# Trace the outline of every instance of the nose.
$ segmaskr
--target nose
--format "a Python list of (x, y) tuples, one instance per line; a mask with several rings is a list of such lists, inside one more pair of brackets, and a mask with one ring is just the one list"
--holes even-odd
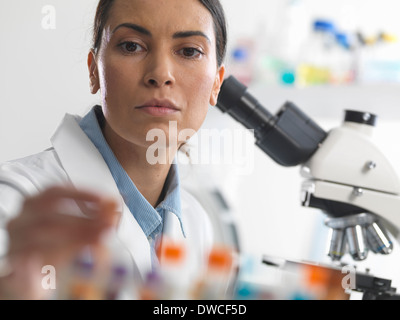
[(144, 78), (145, 85), (151, 87), (158, 87), (156, 88), (167, 86), (172, 86), (175, 81), (173, 74), (173, 65), (171, 57), (164, 53), (158, 52), (160, 53), (154, 53), (151, 59), (149, 59), (147, 71), (146, 72)]

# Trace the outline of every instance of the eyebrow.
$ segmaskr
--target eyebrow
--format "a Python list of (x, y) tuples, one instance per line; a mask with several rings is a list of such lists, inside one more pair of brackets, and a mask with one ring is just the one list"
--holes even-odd
[(195, 36), (201, 36), (207, 39), (208, 42), (211, 43), (211, 41), (209, 37), (204, 33), (201, 31), (181, 31), (183, 32), (178, 32), (174, 33), (173, 37), (174, 39), (181, 38), (185, 38)]
[[(132, 23), (123, 23), (119, 25), (111, 32), (114, 33), (119, 29), (123, 27), (131, 29), (140, 33), (147, 36), (152, 36), (152, 33), (147, 29), (139, 25)], [(172, 37), (174, 39), (184, 38), (196, 36), (201, 36), (205, 38), (210, 44), (211, 42), (210, 38), (203, 32), (201, 31), (180, 31), (175, 33), (174, 33)]]
[(119, 25), (111, 32), (114, 33), (119, 29), (123, 27), (132, 29), (133, 30), (148, 36), (150, 36), (152, 35), (150, 31), (145, 28), (140, 26), (136, 24), (130, 23), (123, 23)]

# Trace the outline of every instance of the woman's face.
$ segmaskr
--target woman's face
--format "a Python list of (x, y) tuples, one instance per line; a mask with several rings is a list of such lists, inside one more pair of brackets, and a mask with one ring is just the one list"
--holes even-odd
[[(149, 130), (157, 128), (163, 130), (168, 141), (170, 120), (177, 124), (178, 133), (184, 129), (198, 130), (204, 121), (209, 105), (215, 105), (224, 74), (224, 67), (217, 67), (215, 31), (213, 19), (209, 11), (197, 0), (116, 0), (111, 9), (103, 32), (102, 43), (98, 54), (89, 53), (88, 63), (89, 67), (92, 93), (101, 92), (103, 110), (107, 123), (113, 135), (138, 146), (147, 147), (155, 142), (146, 140), (146, 135)], [(179, 140), (178, 145), (184, 142)]]

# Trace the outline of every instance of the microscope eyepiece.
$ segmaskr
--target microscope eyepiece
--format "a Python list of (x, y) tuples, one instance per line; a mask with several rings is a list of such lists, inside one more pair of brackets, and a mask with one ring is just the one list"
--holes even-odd
[(247, 128), (254, 130), (256, 144), (275, 161), (279, 164), (285, 166), (296, 166), (308, 160), (316, 150), (328, 134), (296, 106), (290, 102), (286, 102), (274, 116), (266, 109), (248, 92), (246, 87), (231, 75), (223, 82), (218, 99), (217, 106), (221, 111), (227, 113)]
[(217, 106), (220, 110), (229, 114), (236, 120), (242, 124), (248, 129), (261, 130), (261, 129), (268, 130), (272, 128), (276, 119), (268, 110), (261, 106), (261, 104), (251, 95), (247, 91), (247, 87), (241, 83), (231, 75), (223, 82), (218, 99)]
[(344, 121), (347, 122), (352, 122), (369, 125), (371, 126), (375, 126), (377, 118), (377, 116), (371, 113), (351, 110), (346, 110), (345, 113), (345, 117)]

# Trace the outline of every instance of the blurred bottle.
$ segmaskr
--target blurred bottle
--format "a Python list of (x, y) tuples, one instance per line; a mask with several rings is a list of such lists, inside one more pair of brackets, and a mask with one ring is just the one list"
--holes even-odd
[(324, 266), (305, 263), (304, 264), (300, 263), (289, 267), (286, 271), (282, 289), (284, 299), (295, 300), (349, 300), (350, 296), (342, 286), (343, 275), (340, 269), (332, 268), (328, 266)]
[(61, 272), (60, 279), (60, 285), (58, 289), (57, 299), (64, 300), (110, 300), (133, 299), (137, 298), (137, 282), (138, 276), (131, 256), (117, 236), (115, 230), (113, 230), (105, 235), (101, 245), (87, 247)]
[(157, 300), (164, 299), (163, 290), (163, 282), (160, 274), (158, 271), (152, 270), (146, 276), (146, 280), (145, 278), (144, 282), (138, 291), (138, 299), (141, 300)]
[(330, 270), (322, 267), (311, 265), (304, 265), (301, 270), (303, 278), (304, 283), (303, 283), (305, 291), (308, 293), (309, 299), (316, 300), (324, 300), (327, 296), (329, 282), (330, 276)]
[(277, 293), (281, 300), (312, 300), (312, 298), (307, 290), (306, 290), (304, 282), (304, 277), (301, 266), (296, 265), (292, 265), (282, 270), (281, 281), (281, 285), (277, 291)]
[(394, 35), (384, 32), (378, 34), (374, 37), (363, 37), (370, 40), (364, 42), (359, 51), (358, 60), (358, 75), (357, 79), (359, 83), (400, 83), (400, 44), (398, 40)]
[(162, 278), (164, 290), (164, 299), (187, 299), (187, 292), (189, 285), (189, 280), (185, 264), (187, 254), (185, 251), (185, 247), (182, 243), (163, 238), (162, 249), (160, 258), (160, 270)]
[(274, 266), (264, 263), (258, 255), (244, 254), (242, 253), (240, 257), (240, 270), (238, 275), (238, 279), (235, 286), (234, 295), (234, 300), (276, 300), (282, 298), (279, 294), (281, 282), (281, 270)]
[(342, 282), (343, 276), (341, 270), (322, 266), (314, 265), (304, 265), (302, 268), (302, 272), (304, 279), (304, 286), (310, 297), (310, 299), (317, 300), (349, 300), (350, 296), (349, 295), (342, 286)]
[(298, 86), (304, 86), (326, 84), (330, 82), (331, 77), (331, 71), (334, 67), (334, 59), (333, 50), (336, 45), (335, 28), (334, 23), (328, 20), (315, 20), (312, 25), (312, 30), (302, 47), (300, 62), (298, 66)]
[(105, 291), (101, 268), (94, 257), (91, 248), (85, 248), (82, 252), (62, 273), (60, 280), (60, 285), (57, 289), (58, 291), (57, 300), (103, 300)]
[(255, 47), (254, 40), (250, 38), (239, 38), (236, 42), (231, 50), (227, 60), (227, 76), (232, 75), (247, 86), (248, 86), (253, 82), (254, 78), (253, 72), (254, 72), (255, 51)]
[(105, 287), (105, 295), (104, 300), (120, 300), (123, 296), (123, 290), (126, 290), (125, 285), (129, 281), (128, 276), (128, 271), (124, 265), (117, 264), (112, 266), (108, 276), (108, 280)]
[(214, 247), (211, 251), (208, 258), (208, 263), (206, 271), (199, 278), (193, 289), (192, 294), (194, 299), (209, 300), (215, 300), (232, 299), (233, 292), (232, 290), (232, 282), (234, 270), (234, 254), (230, 248), (222, 247)]
[(137, 299), (137, 291), (141, 284), (140, 276), (137, 268), (130, 253), (124, 244), (120, 239), (115, 229), (114, 229), (104, 236), (101, 253), (96, 256), (97, 260), (96, 261), (99, 265), (100, 273), (104, 286), (104, 291), (103, 295), (105, 300), (126, 300)]
[(305, 6), (303, 0), (285, 0), (279, 2), (275, 17), (276, 21), (272, 24), (271, 29), (263, 32), (264, 28), (260, 28), (260, 33), (258, 36), (260, 45), (257, 54), (258, 57), (255, 72), (257, 81), (263, 84), (270, 85), (280, 85), (291, 86), (296, 84), (298, 59), (302, 43), (307, 34), (307, 28), (308, 14)]
[(145, 281), (139, 291), (139, 299), (146, 300), (178, 300), (187, 299), (190, 285), (190, 279), (187, 266), (186, 268), (187, 256), (186, 248), (181, 242), (172, 240), (164, 235), (157, 250), (157, 253), (160, 264), (150, 272), (148, 274)]
[(356, 59), (354, 48), (351, 42), (350, 36), (346, 33), (336, 31), (335, 36), (336, 42), (332, 49), (332, 59), (331, 66), (329, 83), (337, 85), (353, 83), (355, 81)]

